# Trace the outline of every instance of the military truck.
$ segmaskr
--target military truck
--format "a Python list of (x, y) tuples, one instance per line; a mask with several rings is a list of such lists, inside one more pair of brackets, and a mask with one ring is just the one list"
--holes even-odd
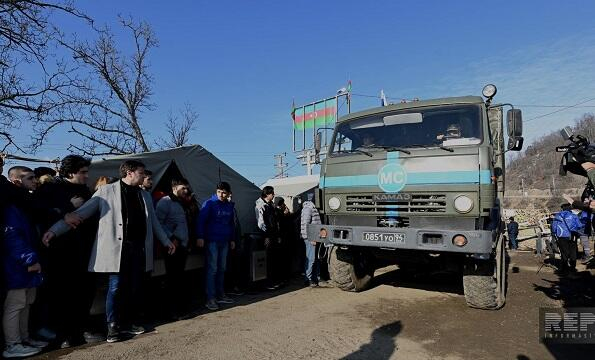
[[(329, 254), (329, 273), (335, 285), (344, 290), (359, 292), (369, 286), (376, 270), (381, 264), (392, 263), (405, 270), (414, 271), (420, 267), (429, 266), (458, 271), (462, 276), (465, 299), (469, 306), (482, 309), (499, 309), (504, 305), (506, 293), (506, 256), (502, 210), (505, 175), (505, 151), (519, 151), (523, 145), (521, 111), (508, 104), (491, 104), (497, 88), (492, 84), (484, 86), (481, 96), (454, 97), (394, 104), (345, 115), (337, 121), (326, 157), (321, 165), (320, 188), (316, 198), (316, 204), (324, 218), (323, 225), (308, 225), (308, 237), (331, 246)], [(508, 142), (505, 148), (503, 111), (508, 106), (506, 123)], [(315, 151), (320, 152), (320, 136), (316, 136)]]

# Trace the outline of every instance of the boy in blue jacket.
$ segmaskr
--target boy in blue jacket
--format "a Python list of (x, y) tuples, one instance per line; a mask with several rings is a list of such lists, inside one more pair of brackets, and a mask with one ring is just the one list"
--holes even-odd
[(228, 199), (232, 189), (227, 182), (221, 182), (217, 185), (216, 194), (204, 203), (199, 215), (197, 223), (197, 246), (202, 247), (206, 245), (206, 261), (207, 267), (206, 286), (207, 300), (206, 307), (210, 310), (218, 310), (218, 303), (225, 304), (233, 303), (233, 300), (225, 295), (224, 290), (224, 275), (226, 267), (226, 261), (229, 248), (234, 249), (235, 245), (234, 238), (234, 204)]
[(47, 343), (33, 340), (28, 336), (29, 306), (35, 301), (36, 289), (42, 282), (41, 269), (37, 252), (34, 250), (35, 234), (33, 229), (24, 212), (15, 205), (9, 205), (3, 210), (2, 227), (3, 238), (2, 247), (2, 260), (4, 275), (4, 281), (7, 290), (2, 321), (6, 346), (2, 356), (6, 358), (29, 356), (39, 353), (43, 347), (47, 346)]
[(562, 211), (556, 213), (551, 225), (552, 234), (556, 237), (561, 256), (561, 272), (576, 271), (577, 247), (575, 239), (576, 235), (582, 231), (583, 225), (577, 215), (572, 212), (570, 203), (561, 205)]

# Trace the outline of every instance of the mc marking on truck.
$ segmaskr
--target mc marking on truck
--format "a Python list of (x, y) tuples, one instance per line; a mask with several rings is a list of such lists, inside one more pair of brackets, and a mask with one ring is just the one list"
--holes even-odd
[(403, 189), (407, 182), (407, 174), (405, 170), (401, 165), (395, 163), (391, 163), (382, 167), (378, 174), (378, 184), (380, 188), (384, 191), (388, 193), (397, 193)]

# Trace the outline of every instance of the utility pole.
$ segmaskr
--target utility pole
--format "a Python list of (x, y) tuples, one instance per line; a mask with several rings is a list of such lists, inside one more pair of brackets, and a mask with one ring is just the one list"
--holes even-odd
[(522, 196), (525, 197), (524, 182), (524, 178), (521, 178), (521, 186)]
[(275, 161), (276, 159), (275, 166), (277, 172), (275, 176), (275, 178), (283, 178), (288, 176), (285, 173), (285, 168), (289, 165), (283, 161), (286, 156), (286, 152), (282, 152), (284, 153), (274, 155)]

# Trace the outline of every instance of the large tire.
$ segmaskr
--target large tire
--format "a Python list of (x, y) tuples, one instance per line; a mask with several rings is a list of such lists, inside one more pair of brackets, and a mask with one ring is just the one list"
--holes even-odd
[(355, 251), (350, 249), (346, 250), (334, 246), (330, 249), (329, 256), (329, 274), (335, 286), (345, 291), (359, 292), (364, 290), (369, 287), (374, 275), (374, 267), (372, 263), (371, 258), (361, 251)]
[(489, 310), (495, 310), (499, 309), (505, 304), (506, 292), (506, 255), (504, 246), (504, 242), (501, 238), (497, 245), (495, 258), (488, 260), (469, 260), (465, 267), (465, 271), (463, 277), (464, 295), (468, 306), (475, 308)]

